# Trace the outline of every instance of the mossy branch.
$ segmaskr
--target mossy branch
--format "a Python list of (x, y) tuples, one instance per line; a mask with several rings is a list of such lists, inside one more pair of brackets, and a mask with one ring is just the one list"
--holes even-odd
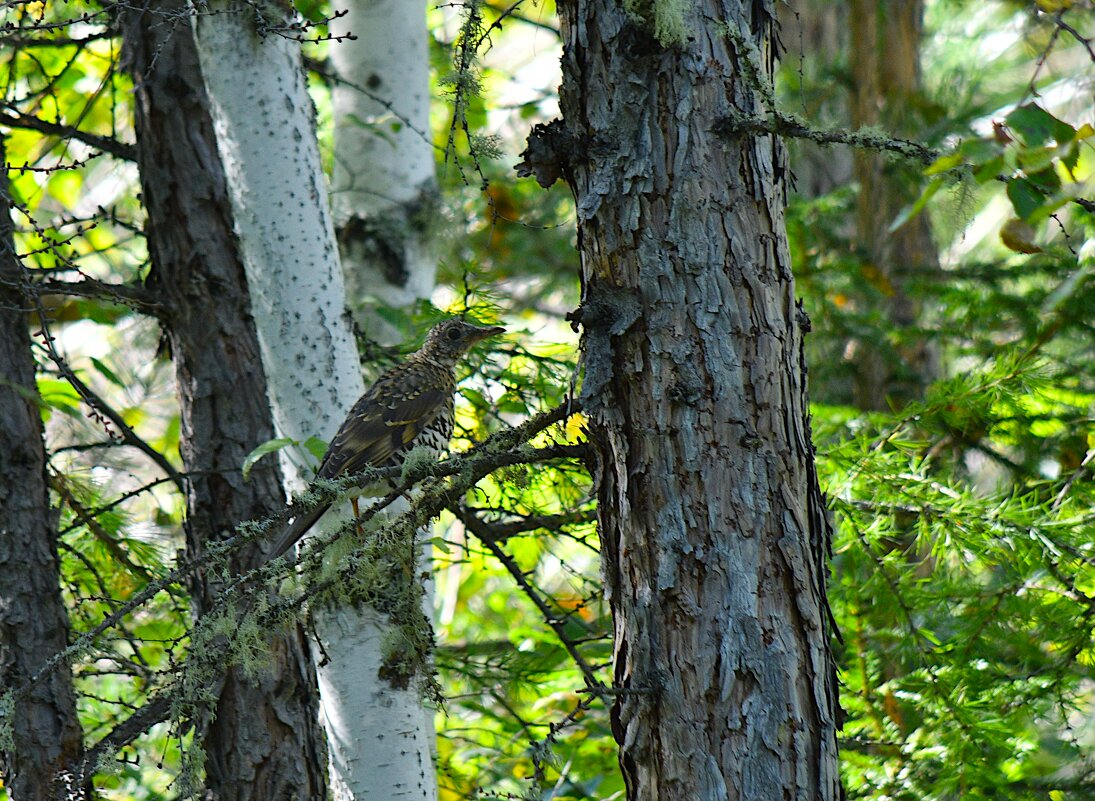
[(772, 111), (766, 114), (748, 114), (734, 109), (720, 120), (714, 132), (722, 137), (747, 134), (771, 134), (812, 141), (822, 145), (843, 144), (866, 150), (891, 152), (910, 160), (927, 165), (935, 161), (942, 153), (921, 143), (910, 140), (891, 137), (881, 130), (873, 127), (864, 127), (854, 130), (814, 128), (798, 116), (778, 111)]
[[(375, 481), (396, 479), (400, 485), (363, 514), (360, 522), (365, 523), (421, 482), (421, 490), (407, 511), (369, 532), (374, 542), (355, 547), (337, 569), (293, 595), (271, 597), (267, 590), (288, 576), (293, 562), (280, 558), (236, 578), (198, 624), (195, 640), (204, 642), (200, 655), (192, 647), (184, 667), (173, 670), (175, 677), (161, 686), (152, 699), (88, 751), (93, 754), (120, 748), (166, 718), (201, 703), (190, 695), (204, 684), (193, 680), (194, 674), (205, 675), (248, 659), (242, 652), (254, 648), (254, 637), (223, 636), (228, 632), (264, 630), (270, 632), (298, 616), (309, 600), (334, 590), (335, 584), (351, 581), (371, 546), (410, 537), (487, 474), (500, 467), (564, 458), (582, 458), (585, 445), (552, 445), (538, 449), (526, 444), (540, 432), (580, 411), (574, 400), (531, 418), (519, 426), (500, 430), (473, 449), (439, 462), (419, 462), (405, 472), (398, 468), (372, 469), (351, 477), (312, 486), (280, 514), (239, 524), (235, 536), (211, 545), (201, 556), (183, 563), (170, 573), (145, 585), (138, 593), (52, 658), (27, 682), (0, 695), (0, 738), (12, 720), (3, 713), (53, 673), (91, 651), (98, 637), (116, 626), (158, 594), (182, 582), (200, 569), (224, 570), (232, 554), (247, 543), (261, 538), (301, 510), (335, 500), (350, 488)], [(315, 538), (300, 560), (303, 579), (317, 575), (324, 549), (346, 532), (342, 531)], [(354, 528), (352, 520), (343, 529)]]

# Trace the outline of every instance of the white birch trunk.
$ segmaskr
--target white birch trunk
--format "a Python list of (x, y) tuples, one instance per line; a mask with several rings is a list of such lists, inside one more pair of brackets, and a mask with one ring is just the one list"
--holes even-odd
[[(195, 16), (195, 35), (236, 223), (266, 375), (277, 434), (302, 441), (313, 435), (332, 436), (346, 411), (363, 390), (351, 330), (344, 312), (344, 290), (314, 126), (314, 108), (306, 87), (298, 44), (275, 34), (257, 35), (253, 15), (245, 13), (214, 13)], [(300, 490), (311, 477), (303, 455), (296, 454), (285, 467), (290, 489)], [(271, 4), (267, 15), (280, 21), (279, 12)], [(219, 10), (219, 4), (210, 4), (210, 12)]]
[[(195, 31), (247, 275), (277, 433), (302, 441), (315, 434), (329, 438), (363, 388), (350, 328), (344, 310), (344, 287), (315, 135), (313, 106), (306, 88), (298, 44), (272, 33), (259, 37), (251, 13), (212, 13), (196, 17)], [(337, 799), (433, 798), (435, 783), (429, 744), (432, 736), (416, 687), (395, 690), (377, 674), (389, 625), (381, 615), (341, 610), (321, 616), (317, 624), (329, 662), (319, 670), (324, 722), (328, 732), (332, 789)], [(301, 457), (285, 451), (285, 475), (291, 489), (300, 490), (311, 476)], [(275, 5), (262, 7), (269, 24), (284, 24)], [(208, 11), (224, 10), (217, 2)]]
[[(435, 258), (430, 246), (430, 222), (439, 200), (429, 122), (429, 69), (425, 3), (408, 0), (334, 0), (331, 10), (347, 12), (331, 22), (332, 35), (355, 34), (331, 46), (330, 60), (339, 79), (333, 88), (335, 150), (332, 201), (350, 310), (370, 337), (386, 345), (399, 341), (401, 333), (373, 312), (377, 305), (408, 309), (418, 300), (429, 298), (435, 285)], [(354, 692), (360, 672), (374, 674), (381, 669), (381, 614), (366, 614), (372, 625), (365, 625), (354, 610), (318, 618), (319, 633), (325, 642), (337, 640), (363, 656), (358, 663), (330, 663), (319, 669), (321, 694), (340, 702), (323, 705), (333, 763), (342, 763), (332, 774), (336, 798), (360, 797), (367, 790), (380, 798), (436, 799), (437, 789), (433, 760), (435, 742), (432, 711), (423, 705), (418, 692), (393, 690), (369, 694)], [(360, 729), (390, 732), (384, 739), (354, 737)], [(427, 592), (425, 614), (431, 615), (431, 594)], [(406, 507), (399, 501), (390, 510), (396, 515)]]
[(430, 246), (430, 227), (438, 202), (433, 150), (429, 129), (429, 75), (425, 3), (411, 0), (336, 0), (332, 8), (347, 13), (330, 24), (334, 36), (352, 32), (357, 38), (332, 45), (330, 59), (340, 80), (334, 85), (335, 153), (332, 198), (351, 310), (373, 338), (386, 343), (399, 336), (368, 312), (378, 304), (402, 309), (431, 295), (435, 280), (435, 259)]

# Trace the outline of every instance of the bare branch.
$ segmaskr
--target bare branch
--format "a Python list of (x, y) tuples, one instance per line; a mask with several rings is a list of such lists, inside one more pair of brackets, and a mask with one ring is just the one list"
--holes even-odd
[(161, 311), (162, 305), (143, 287), (127, 284), (110, 283), (84, 277), (81, 281), (31, 280), (28, 286), (38, 294), (50, 293), (89, 298), (119, 303), (144, 312), (155, 314)]
[[(42, 327), (37, 333), (42, 338), (49, 356), (65, 379), (74, 387), (79, 395), (90, 408), (92, 418), (100, 422), (113, 424), (120, 433), (117, 437), (122, 442), (135, 448), (143, 453), (166, 473), (180, 491), (185, 492), (185, 486), (182, 477), (165, 456), (142, 439), (136, 433), (117, 412), (79, 378), (54, 346), (54, 338), (48, 331), (47, 317), (40, 298), (36, 298), (38, 308), (37, 311)], [(108, 434), (113, 434), (107, 425)]]
[(132, 162), (136, 162), (136, 151), (134, 146), (117, 140), (111, 137), (81, 131), (77, 127), (48, 121), (23, 113), (0, 112), (0, 124), (10, 127), (37, 131), (47, 134), (55, 135), (62, 139), (70, 139), (82, 142), (119, 159)]
[(575, 643), (566, 632), (565, 617), (561, 617), (529, 582), (524, 572), (511, 556), (505, 552), (493, 537), (492, 530), (477, 517), (459, 505), (451, 505), (449, 509), (483, 544), (504, 567), (521, 589), (543, 616), (545, 622), (553, 631), (584, 677), (587, 687), (596, 692), (603, 689), (603, 683), (597, 679), (593, 668), (582, 656)]

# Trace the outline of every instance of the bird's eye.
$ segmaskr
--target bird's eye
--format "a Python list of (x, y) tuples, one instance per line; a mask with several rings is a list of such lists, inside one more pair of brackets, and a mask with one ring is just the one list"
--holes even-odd
[(455, 341), (461, 338), (462, 334), (459, 329), (454, 328), (447, 331), (447, 338), (451, 341)]

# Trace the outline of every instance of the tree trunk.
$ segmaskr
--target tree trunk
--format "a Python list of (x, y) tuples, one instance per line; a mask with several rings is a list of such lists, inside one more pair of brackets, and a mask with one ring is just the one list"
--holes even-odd
[[(15, 688), (27, 682), (51, 657), (68, 646), (69, 624), (61, 593), (55, 522), (49, 501), (41, 414), (26, 311), (31, 307), (14, 244), (6, 171), (0, 180), (0, 687)], [(88, 777), (70, 775), (71, 767), (78, 764), (84, 750), (70, 671), (57, 669), (13, 708), (0, 712), (0, 729), (9, 729), (11, 747), (0, 755), (4, 784), (14, 801), (44, 801), (57, 798), (85, 798)], [(4, 145), (0, 137), (0, 163), (6, 164)]]
[[(889, 228), (902, 209), (914, 201), (919, 193), (920, 171), (864, 149), (855, 151), (855, 174), (859, 187), (856, 215), (856, 240), (864, 259), (864, 278), (875, 289), (893, 328), (898, 332), (899, 341), (885, 343), (862, 341), (855, 344), (855, 402), (859, 408), (881, 410), (918, 398), (936, 372), (934, 354), (926, 341), (909, 330), (921, 322), (921, 305), (908, 290), (917, 272), (939, 267), (928, 215), (921, 213), (894, 231)], [(851, 108), (853, 126), (882, 126), (894, 136), (906, 135), (918, 129), (919, 110), (924, 105), (920, 97), (920, 51), (923, 9), (922, 0), (852, 0), (850, 11), (852, 70), (854, 77)]]
[[(363, 388), (344, 305), (344, 291), (333, 231), (298, 45), (256, 25), (257, 13), (201, 15), (195, 19), (199, 56), (212, 105), (219, 150), (226, 169), (230, 196), (278, 435), (302, 441), (315, 434), (329, 438)], [(433, 732), (424, 719), (416, 681), (396, 688), (378, 674), (390, 627), (385, 616), (366, 610), (342, 609), (329, 612), (317, 610), (316, 627), (328, 659), (318, 667), (324, 723), (328, 733), (331, 785), (335, 798), (430, 798), (434, 779), (430, 747)], [(301, 489), (312, 473), (296, 458), (286, 471), (291, 488)], [(286, 24), (274, 5), (252, 4), (270, 25)], [(224, 10), (220, 1), (211, 10)]]
[(667, 39), (675, 28), (671, 4), (638, 5), (630, 16), (616, 0), (569, 0), (559, 5), (565, 44), (561, 104), (571, 143), (578, 143), (569, 176), (577, 204), (583, 292), (576, 318), (583, 326), (584, 390), (591, 442), (595, 448), (606, 590), (614, 616), (616, 701), (612, 717), (629, 799), (837, 799), (841, 794), (837, 765), (838, 700), (827, 623), (825, 583), (829, 531), (813, 465), (802, 349), (805, 316), (796, 305), (783, 221), (785, 163), (781, 144), (771, 137), (726, 140), (714, 133), (730, 108), (759, 114), (774, 69), (773, 2), (695, 0), (678, 43), (659, 44), (651, 29)]
[[(784, 67), (796, 73), (797, 90), (791, 110), (796, 111), (817, 126), (847, 127), (849, 99), (846, 82), (839, 78), (848, 66), (848, 5), (827, 0), (789, 0), (777, 6), (780, 39), (787, 50)], [(812, 200), (849, 184), (853, 179), (852, 149), (820, 145), (806, 139), (790, 141), (793, 180), (791, 189), (798, 195)]]
[(402, 0), (337, 0), (332, 10), (348, 12), (330, 23), (332, 35), (355, 34), (356, 40), (345, 39), (332, 45), (330, 59), (338, 77), (332, 88), (335, 124), (335, 149), (332, 201), (350, 307), (371, 338), (389, 345), (403, 337), (373, 312), (378, 304), (404, 310), (433, 292), (436, 264), (429, 245), (439, 201), (429, 120), (430, 87), (425, 3)]
[[(123, 27), (128, 65), (135, 87), (138, 158), (152, 267), (148, 283), (160, 299), (176, 365), (181, 411), (181, 451), (187, 474), (187, 539), (191, 557), (200, 556), (209, 544), (232, 533), (235, 524), (279, 512), (286, 502), (276, 461), (260, 461), (245, 482), (240, 470), (247, 453), (275, 436), (245, 274), (236, 246), (232, 213), (185, 2), (177, 0), (152, 1), (144, 11), (127, 12)], [(319, 724), (316, 682), (305, 635), (300, 627), (271, 640), (271, 668), (252, 682), (236, 667), (229, 668), (220, 686), (214, 717), (204, 732), (207, 786), (216, 799), (321, 799), (326, 797), (323, 737)], [(192, 588), (196, 615), (211, 609), (219, 584), (203, 570)], [(237, 574), (262, 564), (266, 558), (259, 542), (235, 552), (229, 569)]]
[[(354, 345), (344, 306), (344, 290), (315, 133), (313, 104), (307, 92), (299, 44), (277, 32), (289, 24), (280, 5), (254, 2), (241, 11), (226, 0), (214, 0), (206, 12), (193, 18), (201, 69), (209, 97), (219, 153), (225, 170), (240, 256), (243, 260), (276, 433), (302, 442), (312, 435), (332, 434), (362, 390)], [(302, 449), (283, 449), (283, 468), (289, 488), (300, 489), (311, 479), (310, 459)]]
[[(356, 34), (331, 46), (330, 59), (337, 75), (332, 91), (335, 126), (335, 149), (332, 202), (349, 304), (356, 321), (374, 341), (387, 345), (398, 343), (406, 333), (376, 313), (378, 306), (412, 313), (415, 302), (429, 298), (435, 286), (436, 263), (430, 246), (439, 200), (429, 116), (430, 88), (425, 4), (406, 0), (337, 0), (332, 8), (348, 12), (331, 23), (332, 35)], [(321, 668), (321, 682), (337, 780), (352, 798), (401, 798), (431, 801), (438, 796), (433, 756), (435, 741), (432, 711), (415, 692), (388, 687), (379, 693), (361, 686), (361, 675), (380, 672), (388, 621), (380, 612), (362, 610), (346, 610), (318, 616), (316, 628), (323, 642), (355, 643), (353, 659), (333, 661)], [(350, 736), (354, 731), (389, 732), (387, 737), (374, 739)], [(428, 544), (422, 553), (423, 572), (428, 572)], [(396, 515), (406, 508), (400, 500), (388, 510)], [(402, 737), (391, 737), (393, 731), (406, 732)]]

